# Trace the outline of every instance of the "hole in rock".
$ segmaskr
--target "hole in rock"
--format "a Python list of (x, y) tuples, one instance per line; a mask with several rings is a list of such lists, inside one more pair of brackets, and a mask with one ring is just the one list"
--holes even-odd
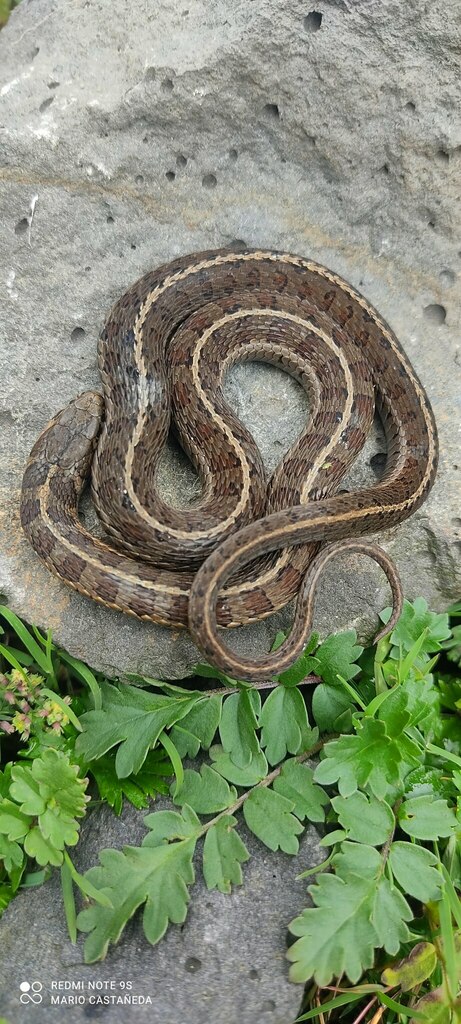
[(140, 185), (144, 183), (144, 176), (141, 174), (139, 174), (135, 176), (135, 183), (139, 185)]
[(29, 220), (25, 217), (17, 222), (14, 229), (16, 235), (21, 235), (27, 232), (29, 225)]
[(174, 171), (170, 170), (166, 172), (165, 177), (166, 177), (168, 181), (174, 181), (176, 176)]
[(425, 306), (423, 311), (424, 317), (429, 321), (434, 324), (440, 325), (444, 323), (446, 319), (446, 310), (444, 306), (436, 303)]
[(437, 151), (436, 155), (436, 159), (441, 163), (446, 164), (449, 162), (449, 155), (448, 151), (443, 148), (441, 148)]
[(77, 327), (72, 330), (71, 335), (71, 341), (75, 343), (82, 341), (85, 336), (85, 331), (82, 327)]
[(54, 98), (55, 97), (51, 96), (47, 98), (39, 105), (39, 111), (44, 112), (53, 102)]
[(380, 478), (384, 471), (386, 465), (387, 459), (387, 454), (384, 452), (380, 452), (373, 455), (370, 459), (370, 466), (376, 474), (377, 477)]
[(412, 113), (416, 111), (416, 106), (414, 102), (412, 101), (408, 101), (405, 106), (405, 109)]
[(454, 284), (456, 277), (455, 273), (449, 269), (444, 269), (439, 273), (439, 278), (442, 284), (446, 287), (450, 287)]
[(176, 165), (179, 167), (185, 167), (187, 164), (187, 158), (182, 154), (178, 154), (176, 158)]
[(260, 976), (258, 970), (254, 969), (250, 969), (249, 974), (250, 979), (255, 980), (259, 980)]
[(237, 149), (233, 148), (231, 148), (228, 153), (230, 161), (236, 161), (238, 158), (238, 153)]
[(48, 84), (48, 88), (51, 90), (53, 90), (59, 87), (60, 83), (59, 81), (51, 80)]
[(167, 92), (171, 92), (174, 88), (174, 84), (171, 78), (167, 78), (162, 81), (161, 86), (162, 91)]
[(212, 189), (216, 187), (217, 183), (217, 177), (212, 173), (207, 173), (202, 178), (202, 186), (206, 188)]
[(267, 103), (263, 108), (263, 112), (268, 119), (276, 120), (280, 118), (280, 113), (278, 105), (273, 103)]
[(307, 32), (312, 33), (316, 32), (320, 30), (323, 18), (322, 13), (316, 11), (312, 11), (304, 17), (303, 23), (304, 27)]
[(195, 973), (199, 971), (202, 967), (202, 961), (195, 957), (191, 956), (186, 958), (185, 963), (185, 969), (190, 973)]
[(114, 217), (110, 214), (108, 214), (106, 219), (107, 221), (107, 223), (114, 223)]

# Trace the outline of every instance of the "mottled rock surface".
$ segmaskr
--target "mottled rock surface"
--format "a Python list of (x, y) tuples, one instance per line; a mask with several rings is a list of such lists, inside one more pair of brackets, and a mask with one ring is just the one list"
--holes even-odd
[[(23, 0), (0, 37), (0, 345), (2, 370), (0, 464), (0, 589), (13, 608), (27, 619), (52, 628), (57, 642), (106, 672), (136, 671), (172, 678), (186, 674), (198, 656), (187, 636), (133, 621), (74, 594), (49, 575), (20, 535), (17, 500), (25, 458), (37, 435), (51, 415), (81, 391), (98, 385), (95, 343), (105, 315), (116, 298), (143, 272), (179, 254), (240, 241), (308, 255), (341, 273), (369, 297), (395, 329), (431, 396), (440, 431), (441, 463), (437, 484), (425, 507), (406, 524), (380, 536), (399, 567), (408, 598), (423, 594), (435, 609), (443, 609), (460, 591), (459, 351), (455, 326), (459, 312), (461, 147), (458, 2), (392, 1), (377, 5), (365, 0), (237, 0), (183, 0), (183, 4), (93, 0), (66, 4), (51, 0)], [(259, 438), (267, 461), (273, 464), (302, 424), (306, 406), (297, 386), (275, 369), (247, 366), (235, 369), (227, 386), (233, 401)], [(370, 634), (388, 594), (379, 570), (363, 559), (335, 565), (324, 580), (317, 608), (317, 625), (323, 633), (353, 623)], [(194, 493), (194, 477), (174, 451), (162, 470), (165, 494)], [(234, 637), (245, 651), (266, 648), (283, 615)], [(355, 473), (354, 482), (373, 481), (383, 443), (377, 432)]]
[[(67, 936), (58, 872), (41, 888), (22, 892), (8, 907), (0, 923), (0, 1016), (5, 1016), (10, 1024), (46, 1024), (50, 1021), (78, 1024), (91, 1020), (121, 1024), (130, 1021), (162, 1024), (292, 1024), (300, 1010), (303, 988), (288, 981), (287, 925), (308, 903), (305, 880), (296, 881), (296, 874), (322, 859), (316, 831), (310, 828), (302, 835), (298, 857), (271, 853), (242, 826), (238, 829), (253, 856), (244, 866), (244, 886), (234, 888), (232, 896), (207, 891), (200, 876), (192, 889), (189, 913), (185, 926), (172, 926), (158, 946), (151, 947), (143, 936), (139, 913), (128, 925), (118, 946), (111, 948), (103, 964), (84, 965), (81, 941), (74, 947)], [(101, 848), (140, 844), (146, 831), (141, 814), (128, 807), (118, 819), (105, 807), (93, 812), (84, 825), (82, 838), (72, 858), (80, 872), (95, 864)], [(20, 984), (38, 982), (43, 986), (41, 1005), (20, 1004)], [(139, 997), (129, 1005), (94, 1003), (98, 995), (118, 996), (125, 994)], [(73, 1004), (51, 1003), (51, 998), (73, 996), (80, 1001)], [(159, 809), (168, 805), (162, 798), (154, 806)]]

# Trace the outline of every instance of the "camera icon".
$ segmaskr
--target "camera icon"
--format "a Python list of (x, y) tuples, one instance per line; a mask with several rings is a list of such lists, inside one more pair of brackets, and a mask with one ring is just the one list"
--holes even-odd
[(38, 1006), (42, 1001), (43, 997), (41, 993), (43, 988), (42, 982), (36, 981), (31, 983), (27, 981), (22, 981), (19, 987), (21, 992), (20, 999), (20, 1003), (25, 1004), (32, 1003)]

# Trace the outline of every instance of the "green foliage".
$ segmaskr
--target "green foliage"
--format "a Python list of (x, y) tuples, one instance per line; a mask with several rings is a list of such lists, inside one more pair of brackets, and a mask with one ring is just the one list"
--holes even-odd
[(318, 662), (317, 672), (326, 684), (336, 686), (339, 676), (347, 680), (355, 678), (359, 673), (360, 669), (357, 662), (364, 649), (356, 644), (356, 630), (351, 630), (331, 636), (323, 642), (316, 652), (315, 656)]
[(241, 885), (243, 880), (240, 865), (249, 859), (250, 855), (245, 845), (236, 831), (237, 819), (231, 815), (226, 815), (215, 822), (206, 833), (203, 851), (203, 873), (207, 888), (211, 890), (215, 888), (224, 893), (230, 893), (232, 885)]
[(158, 846), (126, 847), (123, 851), (113, 850), (104, 850), (99, 854), (100, 866), (90, 869), (86, 876), (95, 887), (106, 894), (113, 904), (108, 908), (96, 904), (80, 912), (77, 919), (78, 928), (90, 934), (85, 943), (85, 961), (90, 963), (105, 956), (110, 942), (117, 942), (126, 923), (140, 906), (144, 904), (143, 925), (146, 938), (152, 943), (158, 942), (164, 934), (170, 922), (182, 924), (186, 917), (189, 898), (188, 887), (194, 880), (194, 870), (192, 860), (196, 840), (192, 837), (168, 844), (161, 842)]
[(171, 761), (165, 758), (163, 750), (150, 750), (145, 761), (138, 773), (127, 778), (119, 778), (116, 773), (115, 758), (112, 754), (108, 754), (93, 762), (88, 767), (88, 771), (95, 779), (98, 789), (100, 798), (108, 804), (119, 815), (122, 810), (124, 797), (137, 809), (144, 809), (148, 807), (150, 798), (154, 797), (158, 794), (167, 794), (169, 790), (169, 784), (166, 780), (171, 777), (172, 771)]
[(9, 795), (0, 800), (0, 834), (12, 845), (6, 850), (5, 868), (9, 872), (8, 864), (21, 864), (19, 857), (20, 847), (40, 865), (50, 864), (57, 865), (62, 864), (64, 848), (77, 844), (79, 827), (77, 819), (84, 816), (87, 798), (85, 792), (87, 781), (78, 777), (78, 767), (71, 764), (64, 753), (48, 748), (41, 757), (36, 757), (30, 765), (16, 765), (12, 768)]
[[(86, 933), (85, 958), (88, 963), (104, 957), (110, 944), (116, 943), (133, 914), (141, 907), (146, 940), (159, 942), (169, 924), (185, 922), (195, 870), (201, 871), (207, 887), (228, 893), (243, 881), (243, 867), (250, 855), (241, 833), (242, 823), (266, 848), (295, 856), (307, 822), (323, 823), (327, 860), (299, 877), (317, 876), (309, 888), (311, 903), (289, 925), (295, 940), (288, 953), (291, 979), (299, 983), (313, 979), (309, 993), (314, 1002), (300, 1020), (338, 1011), (349, 1024), (349, 1005), (363, 1019), (384, 1007), (391, 1023), (406, 1019), (460, 1023), (458, 981), (461, 971), (461, 746), (458, 624), (451, 631), (448, 616), (431, 613), (422, 599), (406, 605), (393, 633), (374, 649), (362, 650), (352, 629), (319, 643), (314, 635), (300, 660), (277, 681), (256, 689), (200, 665), (196, 675), (220, 681), (222, 691), (209, 693), (138, 677), (134, 686), (110, 683), (53, 646), (50, 635), (29, 630), (9, 612), (4, 617), (9, 632), (16, 632), (18, 646), (1, 645), (7, 693), (17, 684), (17, 700), (27, 699), (39, 687), (42, 700), (55, 700), (57, 714), (72, 713), (54, 729), (42, 721), (31, 723), (29, 739), (14, 730), (23, 760), (6, 764), (0, 782), (0, 910), (22, 885), (40, 884), (53, 865), (60, 865), (66, 918), (73, 941), (78, 929)], [(177, 809), (155, 811), (144, 818), (147, 832), (141, 846), (101, 851), (98, 865), (80, 877), (69, 857), (86, 804), (86, 774), (101, 797), (120, 813), (124, 798), (145, 809), (151, 796), (169, 791)], [(320, 682), (312, 693), (312, 725), (307, 712), (304, 681), (311, 671)], [(74, 901), (74, 886), (83, 892), (87, 905), (78, 914)], [(321, 993), (335, 978), (341, 978), (340, 994)], [(181, 762), (201, 753), (200, 771)], [(321, 760), (311, 765), (308, 759), (318, 752)]]
[(156, 743), (163, 730), (181, 720), (191, 709), (197, 701), (197, 694), (169, 696), (144, 690), (137, 687), (117, 686), (104, 682), (101, 687), (103, 703), (102, 710), (91, 710), (83, 714), (80, 720), (84, 731), (77, 739), (75, 746), (76, 752), (88, 762), (99, 758), (117, 746), (115, 765), (119, 779), (137, 773), (144, 763), (148, 752)]
[(375, 947), (383, 947), (389, 954), (395, 954), (409, 935), (407, 924), (413, 917), (410, 907), (399, 890), (392, 886), (383, 874), (380, 853), (371, 847), (344, 843), (342, 851), (333, 858), (334, 874), (321, 874), (316, 885), (308, 888), (316, 907), (306, 910), (290, 924), (290, 929), (298, 938), (288, 951), (288, 957), (293, 965), (290, 972), (293, 981), (304, 982), (313, 976), (319, 985), (327, 985), (334, 976), (339, 977), (344, 974), (355, 984), (364, 971), (372, 965)]
[(264, 749), (267, 760), (272, 765), (277, 764), (286, 757), (287, 753), (295, 754), (301, 749), (306, 749), (314, 743), (317, 737), (309, 727), (306, 706), (300, 691), (297, 687), (277, 686), (266, 699), (260, 714), (259, 723), (262, 728), (261, 745)]
[(6, 24), (8, 20), (11, 13), (21, 0), (0, 0), (0, 29)]
[[(404, 777), (410, 769), (418, 764), (420, 759), (420, 750), (416, 743), (394, 721), (390, 723), (370, 717), (364, 717), (357, 725), (357, 731), (354, 735), (341, 737), (327, 744), (324, 750), (324, 760), (320, 762), (315, 775), (316, 780), (322, 784), (331, 784), (337, 781), (340, 795), (349, 796), (360, 788), (368, 786), (378, 799), (384, 799), (393, 792), (401, 790)], [(404, 719), (400, 725), (406, 724)]]

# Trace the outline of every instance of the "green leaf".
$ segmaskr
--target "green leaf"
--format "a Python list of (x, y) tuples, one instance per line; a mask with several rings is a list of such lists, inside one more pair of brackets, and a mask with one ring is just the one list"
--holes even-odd
[(164, 780), (172, 774), (171, 762), (164, 758), (163, 751), (156, 750), (149, 752), (143, 766), (136, 775), (129, 778), (119, 779), (116, 774), (114, 754), (105, 755), (91, 764), (90, 770), (96, 781), (101, 799), (108, 803), (114, 810), (117, 815), (121, 813), (124, 797), (137, 809), (143, 809), (149, 806), (149, 798), (154, 796), (158, 793), (167, 794), (169, 790), (169, 784)]
[(314, 783), (314, 772), (309, 766), (294, 759), (289, 759), (283, 764), (280, 774), (273, 782), (273, 789), (278, 793), (293, 803), (293, 811), (302, 821), (305, 817), (310, 821), (317, 822), (324, 821), (325, 816), (324, 807), (329, 802), (329, 798), (323, 789)]
[(71, 872), (66, 862), (61, 865), (61, 884), (66, 921), (70, 940), (74, 945), (77, 940), (76, 911)]
[(323, 836), (319, 843), (319, 846), (324, 847), (336, 846), (340, 842), (347, 838), (347, 835), (345, 831), (341, 829), (336, 829)]
[(330, 983), (333, 977), (347, 976), (352, 983), (356, 983), (364, 972), (372, 966), (377, 939), (375, 930), (371, 922), (373, 903), (374, 887), (369, 878), (356, 877), (348, 882), (335, 875), (326, 873), (319, 876), (317, 884), (308, 888), (316, 906), (305, 910), (289, 924), (289, 929), (298, 938), (286, 953), (292, 964), (290, 971), (290, 980), (302, 984), (313, 978), (320, 987)]
[(356, 664), (364, 648), (356, 644), (356, 630), (350, 630), (329, 637), (323, 642), (316, 652), (316, 659), (320, 662), (316, 670), (325, 682), (333, 686), (338, 685), (338, 675), (343, 676), (347, 681), (353, 678), (360, 672), (360, 666)]
[(41, 865), (51, 864), (55, 866), (60, 866), (63, 861), (63, 854), (62, 849), (57, 849), (51, 841), (43, 836), (39, 827), (35, 826), (28, 833), (24, 841), (24, 849), (28, 856), (32, 857)]
[(260, 753), (260, 747), (256, 732), (258, 725), (255, 709), (255, 698), (257, 701), (256, 710), (259, 711), (260, 697), (256, 690), (244, 690), (228, 696), (223, 703), (222, 713), (219, 731), (222, 745), (225, 752), (229, 753), (232, 761), (238, 766), (243, 768), (250, 764), (252, 758)]
[(407, 775), (405, 781), (405, 789), (408, 797), (413, 797), (430, 794), (436, 797), (442, 797), (446, 798), (452, 791), (452, 784), (451, 780), (442, 774), (439, 769), (427, 767), (426, 765), (420, 765)]
[(91, 693), (95, 710), (100, 710), (102, 706), (102, 699), (101, 688), (95, 677), (94, 673), (82, 662), (65, 652), (60, 650), (59, 655), (60, 660), (69, 665), (75, 675), (76, 675), (86, 683)]
[(221, 682), (226, 686), (236, 686), (238, 681), (228, 676), (216, 668), (205, 663), (200, 663), (194, 666), (193, 671), (193, 675), (203, 678), (211, 678)]
[(358, 992), (353, 990), (349, 993), (345, 993), (321, 1003), (305, 1013), (297, 1017), (295, 1024), (300, 1024), (305, 1021), (314, 1019), (316, 1017), (327, 1013), (332, 1010), (348, 1004), (352, 1005), (362, 1000), (363, 996), (362, 992)]
[(34, 777), (31, 766), (14, 765), (11, 773), (13, 781), (10, 786), (10, 796), (19, 804), (21, 804), (21, 811), (25, 814), (33, 816), (44, 812), (46, 805), (46, 801), (40, 790), (39, 782)]
[(42, 648), (36, 641), (31, 634), (18, 617), (6, 606), (2, 605), (0, 608), (0, 614), (9, 624), (14, 630), (19, 639), (31, 656), (36, 664), (45, 676), (54, 675), (53, 665), (50, 657), (46, 655)]
[(192, 837), (178, 842), (152, 847), (127, 847), (122, 851), (107, 849), (99, 854), (100, 866), (92, 868), (84, 875), (89, 881), (108, 896), (113, 905), (112, 909), (96, 904), (78, 914), (77, 925), (80, 930), (90, 933), (85, 942), (84, 953), (86, 964), (104, 958), (110, 943), (117, 943), (126, 924), (141, 905), (145, 904), (143, 919), (144, 932), (148, 941), (153, 944), (157, 943), (165, 933), (169, 922), (181, 924), (186, 920), (189, 897), (188, 887), (194, 880), (193, 857), (195, 841)]
[(143, 821), (150, 830), (143, 840), (142, 846), (155, 847), (179, 839), (185, 839), (193, 837), (198, 837), (202, 829), (202, 824), (192, 808), (186, 804), (183, 807), (181, 812), (166, 810), (158, 811), (146, 816)]
[(235, 830), (237, 819), (231, 815), (226, 815), (217, 821), (206, 834), (203, 852), (203, 871), (206, 884), (208, 889), (217, 889), (223, 893), (230, 893), (232, 885), (242, 885), (242, 877), (241, 864), (249, 859), (250, 855), (239, 835)]
[(375, 881), (381, 875), (382, 867), (382, 858), (379, 852), (371, 846), (363, 844), (357, 845), (353, 842), (345, 841), (337, 854), (333, 857), (332, 864), (337, 875), (346, 880), (353, 880), (357, 875)]
[(116, 756), (116, 772), (121, 779), (139, 771), (150, 748), (154, 746), (161, 731), (184, 717), (197, 701), (197, 695), (172, 697), (147, 691), (128, 685), (118, 687), (103, 682), (101, 689), (103, 700), (103, 710), (92, 710), (82, 715), (80, 721), (83, 731), (76, 740), (75, 751), (87, 761), (98, 758), (120, 743)]
[[(278, 678), (279, 683), (285, 686), (292, 686), (297, 685), (303, 681), (309, 674), (318, 672), (319, 662), (317, 658), (310, 656), (318, 645), (319, 637), (317, 633), (313, 633), (310, 638), (306, 647), (303, 653), (288, 670), (280, 674)], [(273, 644), (272, 650), (276, 650), (280, 643), (276, 648)], [(282, 633), (283, 638), (282, 643), (285, 637)]]
[(67, 852), (64, 852), (64, 863), (68, 870), (72, 880), (86, 897), (94, 900), (103, 906), (112, 907), (112, 903), (106, 895), (95, 888), (87, 878), (79, 873), (75, 867)]
[[(52, 748), (47, 748), (40, 757), (34, 758), (32, 765), (32, 773), (34, 781), (38, 783), (41, 795), (45, 800), (48, 806), (58, 806), (62, 813), (78, 817), (85, 813), (87, 798), (85, 792), (88, 780), (78, 778), (79, 769), (77, 765), (70, 763), (68, 755)], [(16, 780), (20, 768), (12, 770), (12, 777)], [(15, 796), (16, 781), (10, 788), (11, 795)]]
[[(4, 911), (12, 900), (16, 894), (14, 890), (11, 885), (0, 884), (0, 917)], [(2, 1020), (0, 1017), (0, 1024), (2, 1024)], [(4, 1024), (8, 1024), (10, 1023), (5, 1021)]]
[(181, 757), (195, 757), (200, 748), (209, 749), (217, 730), (220, 720), (223, 696), (218, 694), (199, 700), (181, 720), (181, 724), (173, 726), (170, 735)]
[(412, 604), (405, 599), (402, 613), (391, 635), (391, 642), (398, 647), (400, 646), (404, 652), (408, 652), (424, 630), (428, 630), (421, 652), (430, 653), (440, 650), (442, 641), (449, 639), (450, 633), (448, 614), (438, 614), (430, 612), (426, 601), (422, 598), (418, 598)]
[(176, 782), (173, 788), (173, 795), (174, 797), (184, 783), (184, 771), (181, 758), (174, 744), (168, 734), (163, 729), (159, 736), (158, 742), (162, 745), (171, 762)]
[(231, 758), (230, 754), (224, 752), (221, 745), (217, 744), (210, 748), (210, 754), (213, 761), (212, 768), (230, 782), (235, 785), (247, 788), (251, 788), (266, 777), (268, 770), (268, 766), (266, 758), (262, 751), (253, 757), (251, 763), (247, 766), (242, 768), (234, 764)]
[(421, 755), (418, 746), (407, 737), (394, 738), (387, 735), (385, 723), (379, 720), (364, 718), (361, 723), (360, 731), (357, 735), (343, 736), (326, 744), (324, 751), (325, 756), (316, 769), (315, 780), (320, 783), (329, 785), (337, 781), (340, 794), (348, 797), (360, 787), (369, 786), (376, 797), (383, 799), (392, 787), (397, 786), (409, 769), (419, 763)]
[(421, 998), (412, 1009), (412, 1017), (411, 1024), (415, 1021), (421, 1021), (425, 1024), (458, 1024), (461, 1014), (461, 1007), (459, 1003), (455, 1004), (456, 1008), (453, 1014), (452, 1009), (447, 1000), (444, 985), (433, 989), (426, 995)]
[[(438, 691), (431, 676), (418, 679), (411, 675), (388, 696), (384, 706), (380, 709), (378, 717), (386, 721), (389, 734), (394, 734), (399, 727), (399, 713), (408, 720), (403, 727), (416, 726), (425, 734), (437, 724), (440, 706), (440, 700)], [(395, 727), (391, 727), (391, 720), (395, 720)]]
[(283, 760), (288, 753), (297, 754), (304, 746), (304, 740), (309, 743), (310, 732), (305, 702), (298, 688), (288, 688), (279, 684), (265, 700), (259, 717), (259, 721), (262, 728), (261, 739), (261, 745), (264, 749), (269, 764), (274, 765)]
[(410, 933), (406, 922), (411, 921), (414, 915), (408, 903), (401, 892), (385, 877), (381, 877), (376, 890), (371, 919), (377, 935), (377, 945), (385, 949), (388, 954), (393, 955), (397, 954), (402, 944), (408, 942)]
[(346, 711), (356, 708), (349, 694), (339, 687), (337, 680), (335, 685), (331, 685), (322, 683), (316, 686), (312, 697), (312, 713), (315, 721), (321, 732), (341, 731), (337, 729), (337, 721)]
[(438, 860), (429, 850), (414, 844), (403, 842), (393, 842), (390, 848), (389, 862), (393, 875), (406, 894), (426, 903), (440, 899), (442, 884), (442, 877), (437, 868)]
[(332, 978), (346, 974), (353, 983), (357, 982), (365, 970), (372, 966), (374, 949), (381, 946), (390, 954), (396, 953), (402, 943), (408, 940), (409, 932), (406, 922), (414, 917), (405, 897), (382, 875), (382, 857), (373, 847), (346, 842), (330, 862), (336, 873), (319, 875), (317, 884), (308, 888), (316, 907), (307, 909), (288, 926), (299, 938), (289, 950), (288, 957), (294, 964), (289, 974), (293, 981), (302, 982), (314, 977), (319, 986), (328, 985)]
[(374, 846), (380, 846), (384, 844), (392, 833), (395, 823), (394, 815), (391, 808), (387, 803), (358, 791), (347, 797), (338, 796), (332, 800), (332, 805), (338, 816), (339, 822), (347, 832), (348, 838), (356, 841)]
[(434, 945), (429, 942), (420, 942), (415, 945), (408, 955), (397, 963), (385, 969), (381, 976), (382, 983), (391, 988), (399, 987), (403, 991), (408, 991), (419, 986), (432, 975), (437, 965), (437, 953)]
[(43, 814), (39, 816), (39, 822), (40, 830), (44, 839), (49, 841), (55, 849), (63, 850), (66, 845), (74, 846), (78, 842), (79, 830), (79, 825), (76, 819), (61, 813), (59, 807), (47, 808)]
[(24, 838), (24, 850), (42, 865), (49, 863), (59, 866), (62, 862), (62, 851), (66, 845), (75, 845), (78, 840), (79, 825), (76, 819), (85, 813), (87, 798), (84, 793), (88, 780), (78, 778), (78, 766), (70, 763), (68, 755), (53, 748), (46, 748), (41, 755), (34, 758), (31, 765), (15, 765), (11, 771), (10, 793), (19, 806), (5, 800), (0, 804), (0, 831), (8, 834), (11, 839)]
[(6, 871), (10, 873), (14, 867), (21, 867), (23, 863), (24, 859), (23, 851), (16, 841), (12, 841), (5, 835), (0, 833), (0, 859), (3, 863)]
[(249, 796), (243, 804), (243, 812), (246, 823), (252, 832), (270, 849), (275, 851), (279, 848), (290, 855), (298, 852), (299, 844), (296, 836), (303, 832), (303, 827), (298, 819), (291, 813), (294, 807), (294, 803), (278, 793), (265, 787), (258, 787), (251, 791)]
[(198, 814), (212, 814), (228, 808), (235, 802), (237, 795), (235, 788), (229, 786), (226, 780), (208, 765), (203, 764), (199, 773), (188, 768), (184, 773), (184, 782), (180, 790), (174, 797), (174, 803), (181, 805), (188, 803)]
[(0, 833), (7, 836), (10, 841), (15, 841), (23, 838), (28, 833), (30, 826), (30, 817), (22, 813), (18, 806), (14, 802), (4, 798), (0, 803)]
[(457, 823), (455, 814), (444, 799), (436, 799), (428, 795), (424, 795), (407, 800), (400, 806), (398, 815), (399, 825), (408, 835), (421, 840), (434, 840), (441, 837), (448, 837), (456, 831)]
[(397, 1015), (403, 1016), (404, 1020), (410, 1018), (415, 1021), (424, 1020), (424, 1016), (413, 1007), (406, 1006), (392, 998), (383, 991), (377, 990), (377, 997), (382, 1004), (392, 1010)]

